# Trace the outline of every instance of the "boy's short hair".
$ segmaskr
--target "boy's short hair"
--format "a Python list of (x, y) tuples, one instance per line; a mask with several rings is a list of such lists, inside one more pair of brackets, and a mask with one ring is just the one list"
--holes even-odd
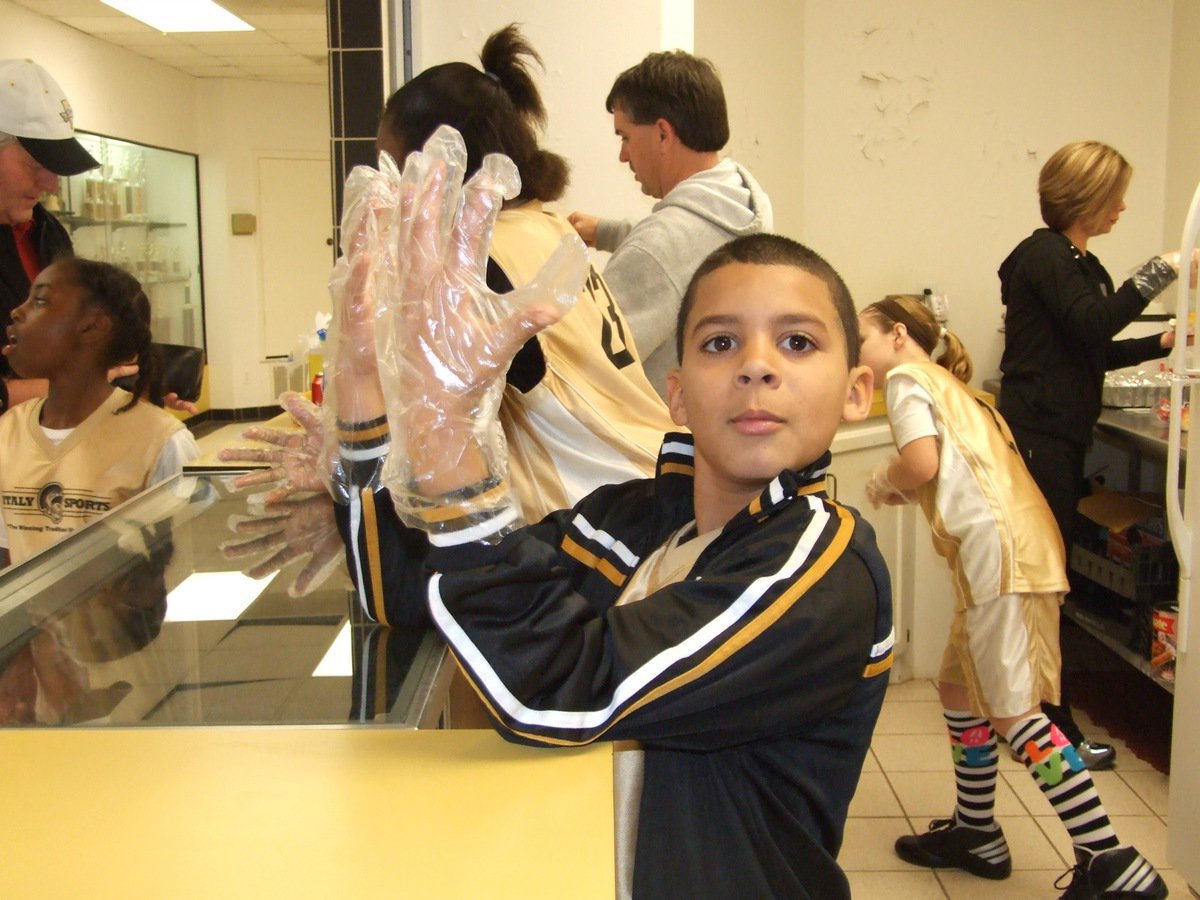
[(606, 100), (606, 108), (611, 114), (618, 105), (636, 125), (651, 124), (661, 118), (671, 123), (681, 142), (691, 150), (699, 152), (717, 152), (725, 146), (730, 136), (726, 103), (722, 86), (714, 65), (709, 60), (677, 50), (653, 53), (618, 76)]
[(679, 308), (676, 329), (676, 344), (678, 360), (682, 362), (684, 338), (687, 319), (692, 309), (699, 282), (706, 276), (734, 262), (758, 265), (783, 265), (798, 268), (822, 280), (827, 286), (845, 337), (848, 369), (858, 365), (860, 344), (857, 313), (848, 288), (839, 274), (823, 257), (807, 247), (782, 235), (758, 233), (737, 238), (717, 248), (700, 264), (690, 281)]

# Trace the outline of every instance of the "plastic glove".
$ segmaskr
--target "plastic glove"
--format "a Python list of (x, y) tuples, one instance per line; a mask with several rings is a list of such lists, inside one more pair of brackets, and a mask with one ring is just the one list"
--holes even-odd
[[(1177, 310), (1179, 291), (1193, 290), (1197, 287), (1198, 279), (1198, 268), (1200, 268), (1200, 248), (1191, 250), (1190, 273), (1187, 289), (1182, 286), (1176, 291), (1162, 293), (1158, 299), (1168, 313), (1174, 315)], [(1177, 272), (1180, 268), (1180, 254), (1178, 250), (1161, 254), (1162, 259)], [(1164, 347), (1170, 347), (1174, 345), (1173, 337), (1170, 344), (1164, 343)]]
[(466, 151), (460, 134), (444, 125), (433, 134), (421, 152), (408, 155), (402, 177), (399, 216), (392, 226), (395, 283), (379, 295), (384, 307), (377, 320), (376, 347), (393, 448), (382, 473), (400, 515), (412, 525), (434, 532), (441, 530), (440, 520), (427, 520), (417, 512), (450, 496), (463, 513), (489, 512), (513, 500), (488, 489), (503, 482), (507, 474), (507, 455), (497, 415), (505, 374), (513, 357), (532, 335), (557, 321), (575, 301), (588, 269), (587, 252), (576, 234), (568, 235), (529, 286), (499, 296), (488, 289), (485, 278), (490, 237), (503, 200), (519, 193), (519, 176), (510, 159), (494, 154), (485, 158), (478, 172), (463, 185)]
[[(321, 471), (330, 473), (330, 490), (339, 502), (346, 503), (353, 492), (362, 486), (375, 490), (381, 485), (382, 462), (388, 448), (371, 439), (362, 447), (357, 429), (363, 423), (381, 419), (386, 409), (380, 381), (376, 351), (376, 322), (381, 306), (377, 297), (395, 283), (392, 230), (399, 208), (401, 175), (391, 155), (380, 153), (378, 168), (354, 167), (345, 185), (341, 226), (341, 255), (329, 280), (333, 312), (326, 349), (324, 408), (332, 413), (326, 417)], [(345, 433), (338, 423), (349, 423)]]
[(343, 557), (343, 544), (337, 530), (332, 497), (323, 492), (306, 498), (266, 504), (259, 513), (252, 505), (248, 516), (230, 517), (228, 528), (239, 535), (250, 535), (249, 539), (228, 541), (221, 544), (220, 549), (225, 559), (233, 561), (268, 554), (244, 571), (251, 578), (262, 578), (299, 559), (307, 558), (307, 562), (296, 575), (288, 589), (289, 595), (296, 598), (305, 596), (328, 580)]
[(1173, 254), (1165, 254), (1166, 258), (1162, 256), (1156, 256), (1146, 262), (1132, 275), (1130, 279), (1138, 293), (1147, 301), (1156, 297), (1178, 277), (1178, 252)]
[(888, 460), (875, 468), (869, 476), (866, 487), (866, 495), (873, 508), (878, 509), (882, 504), (893, 505), (901, 505), (913, 502), (913, 497), (895, 486), (890, 479), (888, 473), (893, 460)]
[(295, 494), (303, 492), (326, 492), (326, 481), (320, 469), (324, 439), (321, 410), (300, 394), (288, 392), (280, 396), (280, 403), (305, 430), (299, 431), (253, 426), (241, 432), (243, 437), (276, 445), (280, 449), (244, 448), (230, 448), (219, 451), (218, 458), (225, 461), (270, 462), (270, 468), (249, 473), (233, 479), (233, 485), (239, 489), (266, 484), (276, 485), (271, 490), (248, 497), (248, 502), (263, 504), (277, 503)]

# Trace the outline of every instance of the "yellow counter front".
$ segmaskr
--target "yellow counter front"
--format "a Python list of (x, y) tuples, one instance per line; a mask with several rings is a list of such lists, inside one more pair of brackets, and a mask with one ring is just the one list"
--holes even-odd
[(613, 822), (611, 746), (606, 744), (578, 750), (541, 750), (510, 745), (491, 731), (416, 731), (377, 727), (138, 728), (0, 729), (0, 788), (5, 814), (0, 897), (306, 898), (611, 898), (613, 894)]

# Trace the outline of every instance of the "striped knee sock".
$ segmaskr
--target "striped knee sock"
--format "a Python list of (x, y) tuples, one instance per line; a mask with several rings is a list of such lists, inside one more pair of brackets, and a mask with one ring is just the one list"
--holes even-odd
[(956, 819), (958, 823), (969, 827), (987, 829), (992, 828), (998, 765), (997, 742), (996, 735), (987, 719), (977, 717), (968, 711), (943, 710), (948, 729), (954, 764), (957, 794)]
[(1010, 744), (1016, 751), (1067, 829), (1075, 845), (1093, 854), (1118, 847), (1119, 843), (1087, 769), (1073, 746), (1045, 715), (1037, 714), (1014, 725), (1007, 736)]

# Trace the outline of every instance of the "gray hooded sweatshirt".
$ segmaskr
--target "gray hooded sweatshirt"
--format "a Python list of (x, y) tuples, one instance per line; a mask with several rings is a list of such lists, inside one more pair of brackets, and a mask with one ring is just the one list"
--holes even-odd
[(695, 270), (711, 251), (737, 237), (774, 229), (770, 199), (747, 169), (729, 158), (710, 169), (692, 176), (679, 183), (653, 207), (651, 214), (637, 223), (602, 220), (597, 227), (596, 248), (613, 253), (604, 270), (604, 277), (628, 321), (647, 376), (655, 389), (666, 398), (666, 374), (678, 364), (675, 346), (675, 326), (680, 301)]

